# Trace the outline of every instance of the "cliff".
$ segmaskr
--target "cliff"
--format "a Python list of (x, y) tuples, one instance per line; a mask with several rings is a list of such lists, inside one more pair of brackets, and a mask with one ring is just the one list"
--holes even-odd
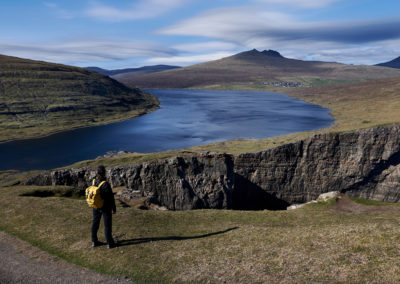
[[(128, 188), (120, 193), (123, 198), (129, 198), (138, 193), (149, 198), (153, 202), (174, 210), (182, 210), (204, 208), (259, 209), (285, 209), (289, 204), (306, 202), (316, 198), (323, 192), (338, 191), (352, 196), (391, 202), (400, 202), (400, 125), (374, 128), (350, 133), (339, 133), (321, 134), (305, 140), (256, 153), (248, 153), (235, 156), (224, 154), (208, 154), (189, 157), (177, 157), (156, 162), (119, 166), (107, 169), (108, 176), (112, 186), (124, 186)], [(70, 185), (80, 188), (86, 188), (94, 174), (89, 168), (69, 169), (42, 173), (29, 179), (25, 184), (48, 185)]]

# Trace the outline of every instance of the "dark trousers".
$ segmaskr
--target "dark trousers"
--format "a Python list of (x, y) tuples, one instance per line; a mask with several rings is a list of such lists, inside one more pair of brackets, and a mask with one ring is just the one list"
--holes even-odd
[(100, 224), (101, 218), (103, 215), (105, 237), (108, 244), (113, 244), (114, 242), (112, 236), (112, 214), (111, 210), (104, 211), (100, 209), (97, 209), (93, 208), (93, 219), (92, 223), (91, 234), (92, 242), (96, 242), (98, 241), (97, 234)]

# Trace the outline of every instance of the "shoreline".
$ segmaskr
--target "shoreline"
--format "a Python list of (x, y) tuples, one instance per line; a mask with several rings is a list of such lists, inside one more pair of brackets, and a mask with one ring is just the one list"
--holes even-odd
[[(108, 122), (90, 125), (74, 127), (49, 133), (44, 135), (22, 138), (13, 139), (7, 140), (0, 140), (0, 144), (20, 141), (40, 139), (64, 132), (73, 131), (78, 129), (94, 127), (107, 125), (111, 124), (125, 121), (139, 117), (160, 109), (159, 103), (155, 108), (151, 108), (150, 111), (134, 116), (122, 119), (113, 120)], [(336, 120), (334, 116), (331, 112), (331, 109), (315, 103), (309, 102), (291, 95), (279, 92), (269, 91), (260, 91), (248, 89), (224, 89), (190, 88), (186, 88), (187, 90), (210, 91), (241, 91), (265, 93), (278, 94), (298, 100), (308, 104), (313, 105), (329, 110), (328, 114), (332, 116), (332, 123), (330, 126), (319, 129), (313, 130), (309, 131), (318, 131), (331, 128), (335, 124)], [(150, 90), (186, 90), (184, 89), (172, 88), (168, 88), (162, 89), (156, 88), (152, 89), (148, 88), (143, 90), (147, 92)], [(262, 140), (280, 136), (282, 135), (269, 137), (261, 138), (237, 138), (240, 139), (245, 139)], [(216, 143), (220, 143), (237, 140), (238, 139), (229, 140), (218, 142)], [(195, 147), (204, 146), (209, 144), (200, 144), (202, 145), (192, 146)], [(165, 151), (176, 150), (178, 149), (171, 149)], [(183, 150), (187, 148), (185, 148), (177, 150)], [(293, 133), (298, 133), (297, 131)]]
[(160, 108), (159, 104), (153, 108), (150, 109), (144, 113), (140, 113), (140, 114), (134, 116), (121, 119), (117, 119), (109, 121), (103, 123), (95, 124), (91, 125), (81, 126), (70, 128), (64, 130), (60, 130), (43, 135), (30, 137), (5, 140), (0, 140), (0, 144), (13, 142), (29, 140), (32, 140), (44, 138), (57, 134), (65, 132), (72, 131), (79, 129), (86, 128), (101, 126), (107, 125), (111, 124), (125, 121), (139, 117), (150, 113), (159, 109), (161, 109)]

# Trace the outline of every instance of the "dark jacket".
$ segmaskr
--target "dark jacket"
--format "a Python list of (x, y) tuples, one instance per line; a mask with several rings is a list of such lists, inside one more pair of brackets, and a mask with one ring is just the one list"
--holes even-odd
[[(110, 185), (107, 181), (100, 187), (100, 194), (103, 200), (104, 200), (104, 204), (101, 210), (106, 211), (116, 211), (116, 206), (114, 196), (114, 194)], [(102, 182), (96, 178), (95, 181), (95, 186), (97, 186)]]

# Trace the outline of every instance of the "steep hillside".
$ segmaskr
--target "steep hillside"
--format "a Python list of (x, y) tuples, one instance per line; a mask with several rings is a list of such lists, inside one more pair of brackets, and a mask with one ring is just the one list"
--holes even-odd
[(157, 73), (131, 77), (127, 76), (118, 79), (122, 82), (129, 85), (150, 88), (183, 88), (200, 87), (223, 88), (230, 88), (233, 83), (266, 85), (276, 83), (280, 84), (285, 83), (298, 83), (305, 86), (309, 86), (342, 82), (361, 81), (371, 79), (398, 77), (400, 76), (400, 70), (395, 70), (383, 67), (371, 66), (357, 66), (334, 63), (311, 61), (305, 61), (285, 58), (275, 51), (270, 50), (260, 52), (256, 50), (252, 50), (218, 60), (195, 65), (175, 70), (166, 71), (161, 73)]
[(376, 66), (381, 66), (395, 68), (400, 69), (400, 57), (397, 58), (392, 60), (384, 63), (377, 64)]
[(142, 92), (138, 89), (132, 89), (110, 78), (89, 70), (75, 67), (0, 55), (0, 141), (45, 135), (54, 132), (73, 128), (107, 123), (137, 116), (155, 109), (158, 105), (158, 100), (153, 96)]
[(129, 75), (139, 75), (152, 73), (159, 72), (167, 70), (182, 68), (178, 66), (160, 65), (155, 65), (153, 66), (146, 66), (138, 68), (132, 68), (120, 69), (110, 70), (104, 69), (97, 67), (86, 67), (86, 69), (97, 72), (101, 74), (113, 77), (125, 76), (126, 74)]

